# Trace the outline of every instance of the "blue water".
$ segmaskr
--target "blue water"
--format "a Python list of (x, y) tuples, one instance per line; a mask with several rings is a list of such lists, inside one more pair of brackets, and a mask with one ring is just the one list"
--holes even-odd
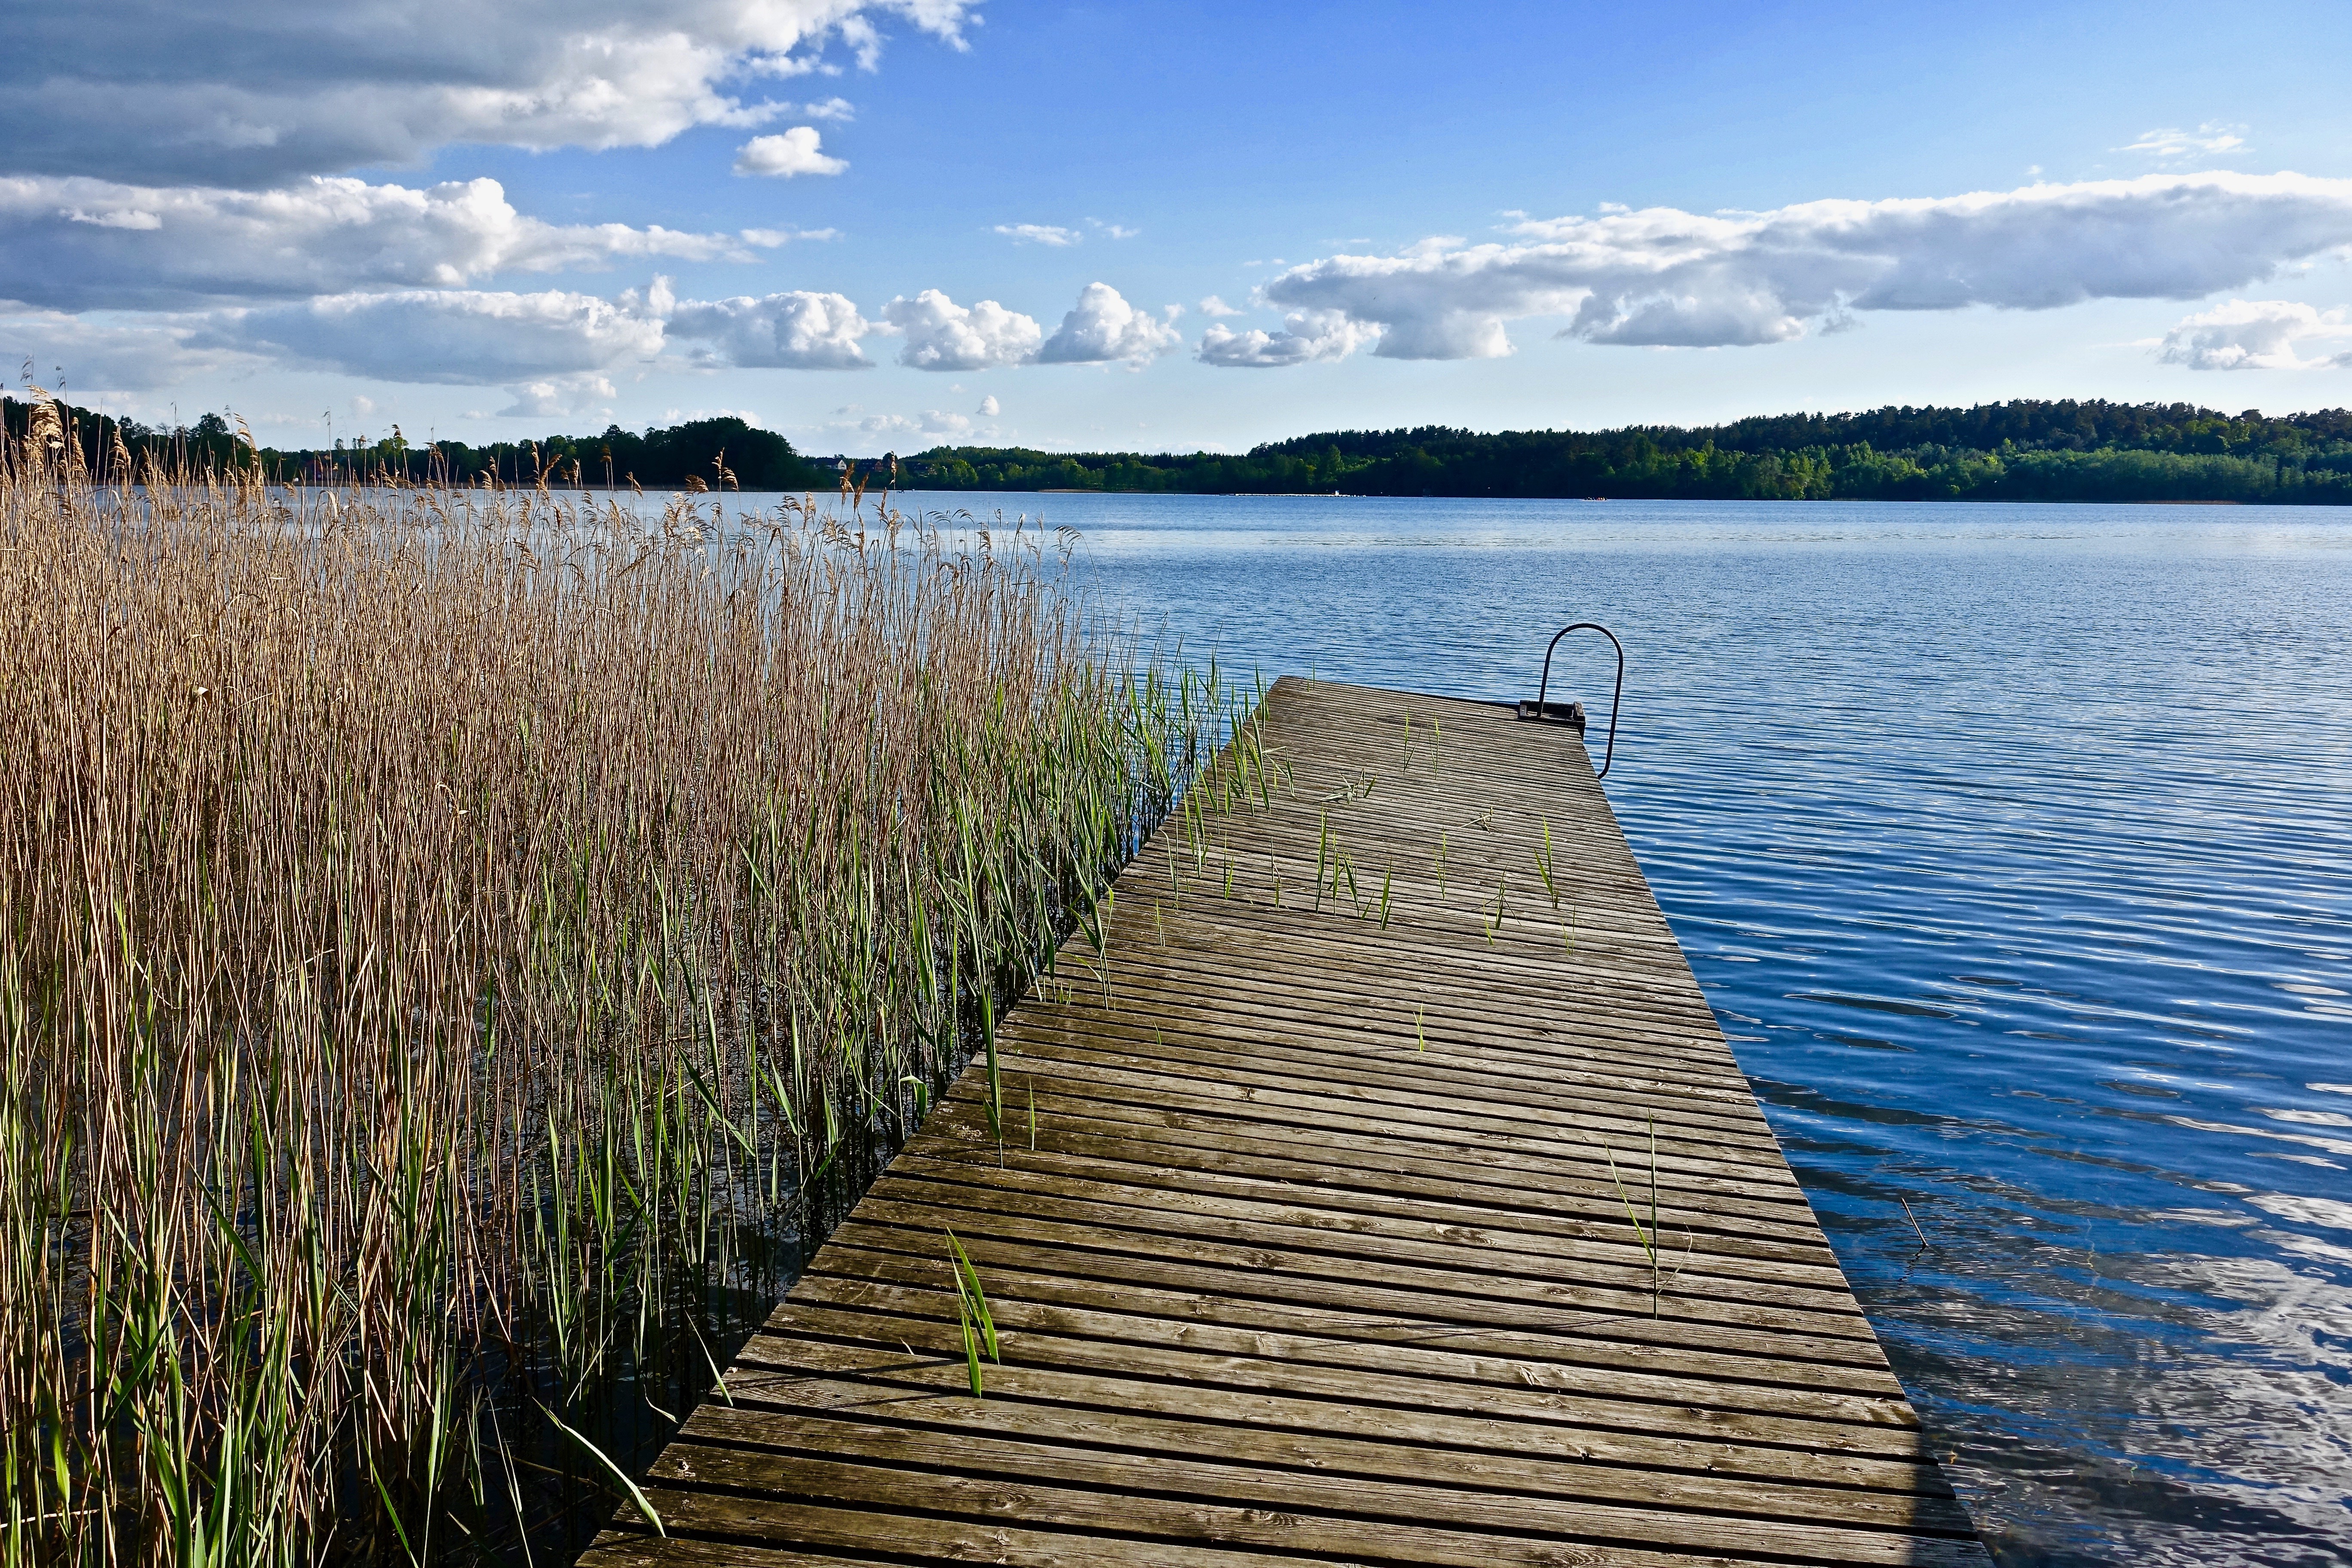
[[(1532, 695), (1542, 637), (1571, 619), (1607, 622), (1631, 650), (1610, 793), (1639, 858), (1902, 1378), (2004, 1564), (2352, 1563), (2352, 513), (2282, 509), (1052, 496), (984, 498), (1081, 533), (1073, 556), (1108, 612), (1245, 674), (1252, 668), (1479, 697)], [(1607, 705), (1606, 644), (1580, 633), (1556, 672), (1600, 719)], [(971, 508), (981, 497), (907, 497), (909, 508)]]

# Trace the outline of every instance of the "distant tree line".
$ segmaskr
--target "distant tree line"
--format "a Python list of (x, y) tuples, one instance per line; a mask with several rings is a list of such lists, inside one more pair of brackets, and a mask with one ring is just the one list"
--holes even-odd
[[(1710, 427), (1649, 426), (1602, 431), (1477, 432), (1440, 426), (1317, 434), (1259, 446), (1245, 454), (1052, 453), (1019, 447), (941, 447), (898, 461), (900, 488), (980, 491), (1051, 489), (1217, 493), (1297, 492), (1529, 498), (2246, 501), (2340, 504), (2352, 502), (2352, 411), (2230, 416), (2190, 405), (2021, 400), (1964, 408), (1889, 407), (1862, 414), (1763, 416)], [(401, 434), (310, 449), (251, 448), (224, 416), (207, 413), (188, 427), (162, 430), (75, 409), (75, 437), (93, 468), (116, 450), (221, 468), (258, 459), (271, 478), (320, 481), (397, 475), (412, 481), (720, 489), (796, 491), (834, 488), (845, 459), (803, 458), (783, 437), (728, 416), (664, 427), (474, 446), (451, 439), (415, 444)], [(13, 437), (26, 434), (31, 405), (0, 397), (0, 419)], [(888, 471), (868, 458), (850, 465), (854, 479), (882, 485)]]
[(1486, 434), (1444, 427), (1322, 433), (1260, 446), (1244, 454), (1049, 453), (1021, 448), (938, 447), (905, 460), (908, 487), (974, 490), (1078, 489), (1215, 492), (1338, 491), (1349, 494), (1653, 499), (2200, 500), (2352, 503), (2352, 410), (2268, 417), (2252, 409), (2234, 416), (2189, 405), (2022, 400), (1966, 408), (1889, 407), (1864, 414), (1764, 416), (1711, 427), (1634, 426), (1601, 432), (1532, 431)]
[(450, 479), (464, 483), (488, 473), (508, 483), (534, 483), (541, 468), (558, 473), (556, 482), (604, 487), (681, 488), (698, 482), (710, 489), (795, 492), (832, 487), (836, 478), (830, 467), (821, 468), (801, 457), (784, 437), (731, 416), (634, 432), (612, 425), (594, 437), (551, 436), (541, 440), (473, 447), (454, 440), (436, 443), (434, 450)]
[[(166, 430), (74, 407), (72, 433), (87, 465), (104, 473), (119, 453), (142, 463), (150, 456), (196, 469), (242, 468), (257, 460), (271, 479), (319, 482), (399, 478), (410, 482), (537, 484), (569, 486), (734, 489), (772, 491), (829, 489), (838, 481), (832, 463), (818, 466), (800, 457), (783, 437), (730, 416), (635, 433), (610, 426), (602, 435), (474, 445), (454, 440), (412, 442), (395, 425), (388, 437), (339, 440), (319, 449), (252, 447), (226, 416), (207, 412), (190, 426)], [(20, 440), (28, 431), (33, 405), (0, 396), (0, 425)]]

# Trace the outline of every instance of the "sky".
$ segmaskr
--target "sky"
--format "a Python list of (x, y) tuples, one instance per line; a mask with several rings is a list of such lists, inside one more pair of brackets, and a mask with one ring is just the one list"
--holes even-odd
[(1723, 5), (1057, 5), (1027, 0), (101, 0), (18, 16), (0, 67), (0, 366), (75, 401), (165, 426), (226, 410), (281, 448), (390, 435), (484, 442), (737, 414), (818, 455), (1014, 444), (1052, 449), (1224, 450), (1339, 427), (1588, 428), (2016, 397), (2103, 397), (2280, 412), (2352, 404), (2352, 9), (2342, 4)]

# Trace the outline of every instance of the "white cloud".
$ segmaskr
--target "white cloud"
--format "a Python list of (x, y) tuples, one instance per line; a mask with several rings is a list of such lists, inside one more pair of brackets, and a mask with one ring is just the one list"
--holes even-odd
[(440, 290), (341, 294), (294, 304), (219, 313), (205, 335), (225, 348), (268, 353), (287, 363), (396, 382), (512, 385), (534, 380), (576, 386), (622, 363), (652, 360), (665, 346), (661, 315), (670, 305), (666, 288), (657, 285), (646, 300), (627, 293), (615, 301), (562, 290), (526, 293)]
[(985, 395), (976, 412), (979, 416), (992, 418), (998, 416), (1001, 412), (1001, 405), (997, 397), (992, 395)]
[(1014, 238), (1018, 242), (1031, 242), (1055, 247), (1064, 247), (1079, 244), (1083, 237), (1074, 230), (1062, 226), (1031, 224), (994, 225), (994, 233)]
[(126, 207), (93, 214), (78, 207), (63, 210), (61, 215), (70, 222), (136, 231), (153, 230), (162, 227), (162, 220), (158, 214), (132, 207)]
[(1282, 331), (1270, 332), (1259, 328), (1238, 332), (1221, 324), (1212, 324), (1204, 334), (1197, 355), (1203, 363), (1230, 368), (1277, 368), (1311, 362), (1343, 358), (1363, 344), (1377, 340), (1381, 330), (1378, 326), (1353, 321), (1339, 310), (1291, 312)]
[(724, 417), (736, 417), (756, 426), (768, 427), (757, 410), (752, 408), (722, 406), (687, 408), (674, 405), (665, 409), (659, 420), (659, 424), (670, 426)]
[(1161, 318), (1135, 308), (1109, 285), (1094, 281), (1082, 289), (1074, 310), (1066, 313), (1059, 329), (1040, 346), (1035, 357), (1042, 363), (1097, 363), (1118, 361), (1139, 365), (1181, 346), (1181, 335), (1172, 323), (1182, 308), (1172, 305)]
[(210, 340), (201, 318), (158, 316), (129, 323), (110, 323), (58, 311), (0, 304), (0, 363), (14, 366), (29, 358), (44, 377), (54, 374), (52, 367), (63, 367), (73, 396), (78, 403), (94, 395), (139, 393), (164, 388), (194, 376), (255, 366), (263, 362), (246, 353)]
[(810, 119), (847, 122), (855, 118), (854, 107), (846, 99), (836, 96), (822, 102), (811, 102), (800, 106), (798, 113)]
[[(933, 409), (924, 410), (919, 417), (892, 414), (866, 415), (856, 418), (838, 418), (820, 427), (829, 431), (876, 437), (902, 436), (936, 437), (961, 435), (971, 429), (971, 420), (969, 416)], [(861, 413), (854, 404), (835, 411), (842, 416)]]
[(2191, 132), (2175, 129), (2157, 129), (2144, 132), (2137, 141), (2114, 150), (2120, 152), (2143, 153), (2161, 159), (2175, 159), (2199, 155), (2209, 156), (2243, 150), (2247, 145), (2242, 133), (2247, 127), (2208, 121)]
[(819, 68), (826, 44), (838, 40), (868, 69), (879, 56), (878, 17), (896, 17), (959, 47), (973, 9), (963, 0), (516, 0), (488, 7), (465, 0), (405, 0), (394, 9), (341, 10), (292, 0), (162, 5), (133, 0), (95, 0), (85, 7), (11, 14), (7, 51), (0, 51), (0, 168), (50, 174), (88, 174), (165, 184), (200, 182), (260, 187), (306, 174), (425, 162), (437, 147), (473, 142), (528, 148), (654, 146), (698, 125), (759, 126), (791, 110), (742, 90)]
[(606, 376), (589, 373), (528, 382), (513, 388), (514, 402), (496, 413), (493, 417), (563, 417), (580, 414), (603, 405), (616, 395), (615, 386)]
[[(1517, 243), (1421, 245), (1395, 257), (1339, 255), (1286, 270), (1262, 288), (1265, 301), (1300, 312), (1334, 312), (1356, 327), (1380, 329), (1377, 354), (1403, 358), (1489, 357), (1511, 352), (1504, 323), (1527, 317), (1568, 316), (1564, 334), (1597, 342), (1661, 346), (1724, 346), (1776, 342), (1803, 334), (1807, 322), (1854, 311), (2054, 308), (2097, 299), (2191, 299), (2271, 277), (2286, 268), (2352, 247), (2352, 179), (2202, 174), (2030, 187), (1944, 198), (1813, 202), (1767, 212), (1697, 215), (1664, 207), (1517, 224)], [(1202, 349), (1213, 363), (1298, 363), (1313, 356), (1273, 333), (1255, 354), (1229, 332)]]
[(940, 289), (926, 289), (912, 300), (896, 297), (882, 309), (885, 321), (908, 339), (898, 357), (902, 364), (930, 371), (959, 372), (1025, 363), (1034, 356), (1044, 334), (1034, 318), (1008, 310), (993, 300), (982, 300), (969, 308), (958, 306)]
[(1219, 296), (1213, 294), (1200, 300), (1199, 308), (1203, 314), (1212, 318), (1224, 318), (1237, 316), (1244, 312), (1240, 310), (1229, 305)]
[(830, 226), (814, 229), (746, 228), (739, 231), (746, 244), (766, 248), (777, 248), (794, 241), (826, 241), (841, 238), (841, 231)]
[(2330, 367), (2352, 369), (2352, 346), (2333, 354), (2304, 359), (2296, 352), (2299, 344), (2352, 343), (2352, 323), (2342, 308), (2324, 312), (2308, 304), (2292, 301), (2232, 300), (2224, 305), (2183, 318), (2167, 333), (2158, 353), (2161, 361), (2196, 370), (2294, 370)]
[(887, 329), (904, 333), (907, 341), (898, 356), (901, 363), (928, 371), (958, 372), (1027, 363), (1096, 363), (1123, 361), (1138, 365), (1181, 345), (1173, 323), (1181, 306), (1157, 317), (1130, 306), (1112, 287), (1097, 281), (1082, 289), (1076, 303), (1049, 339), (1034, 318), (1009, 310), (992, 300), (961, 308), (940, 289), (926, 290), (913, 299), (895, 298), (882, 309)]
[(820, 151), (821, 134), (812, 126), (798, 126), (780, 133), (753, 138), (739, 148), (732, 170), (736, 174), (789, 178), (805, 174), (837, 175), (848, 167), (845, 161), (826, 155)]
[[(327, 371), (390, 382), (499, 385), (516, 389), (518, 413), (579, 407), (612, 395), (614, 372), (658, 363), (671, 368), (855, 369), (870, 366), (859, 340), (883, 329), (841, 294), (799, 291), (709, 300), (677, 300), (666, 278), (608, 299), (566, 290), (530, 292), (448, 289), (352, 291), (270, 305), (133, 317), (136, 325), (105, 324), (84, 316), (0, 303), (0, 348), (12, 363), (30, 353), (38, 365), (68, 365), (76, 388), (141, 392), (201, 374), (269, 366)], [(966, 312), (987, 331), (994, 306)]]
[(710, 360), (740, 366), (805, 369), (859, 369), (872, 366), (857, 341), (876, 330), (847, 298), (837, 293), (790, 291), (760, 298), (740, 297), (709, 302), (688, 302), (677, 306), (668, 317), (668, 329), (676, 337), (709, 341)]
[(47, 177), (0, 178), (0, 297), (68, 309), (163, 308), (230, 299), (286, 298), (408, 287), (451, 289), (504, 270), (551, 272), (658, 257), (688, 260), (751, 259), (758, 239), (621, 225), (554, 225), (517, 212), (496, 180), (484, 178), (415, 188), (343, 178), (307, 179), (278, 191), (252, 192), (211, 188), (159, 189)]
[(1091, 217), (1087, 220), (1090, 226), (1112, 240), (1122, 240), (1139, 236), (1141, 231), (1138, 228), (1115, 223), (1106, 224)]

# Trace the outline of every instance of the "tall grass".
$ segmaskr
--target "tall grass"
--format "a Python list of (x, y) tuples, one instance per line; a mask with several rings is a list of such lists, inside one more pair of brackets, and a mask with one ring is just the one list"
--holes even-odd
[(284, 1564), (334, 1557), (424, 1561), (519, 1528), (528, 1480), (513, 1454), (531, 1405), (593, 1464), (607, 1457), (570, 1415), (663, 1328), (680, 1281), (726, 1276), (751, 1238), (775, 1236), (833, 1164), (899, 1135), (1162, 814), (1202, 753), (1207, 705), (1151, 672), (1131, 677), (1090, 632), (1053, 553), (1019, 536), (969, 546), (896, 515), (801, 504), (730, 516), (724, 495), (678, 498), (655, 524), (627, 508), (546, 489), (274, 490), (252, 472), (146, 472), (102, 486), (36, 414), (31, 439), (0, 456), (0, 1562)]

